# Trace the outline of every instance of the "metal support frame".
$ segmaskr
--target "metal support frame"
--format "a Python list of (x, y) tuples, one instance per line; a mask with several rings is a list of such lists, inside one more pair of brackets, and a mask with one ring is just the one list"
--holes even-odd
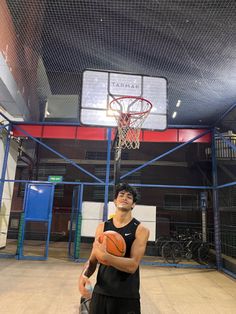
[(224, 142), (229, 146), (235, 151), (236, 151), (236, 145), (232, 144), (231, 141), (230, 141), (223, 136), (222, 134), (217, 131), (215, 132), (217, 135), (218, 136), (222, 139), (223, 143)]
[(216, 155), (215, 138), (215, 129), (213, 129), (212, 132), (212, 149), (211, 147), (212, 153), (212, 176), (213, 192), (212, 190), (213, 196), (213, 203), (214, 223), (214, 237), (215, 241), (216, 261), (217, 269), (220, 270), (222, 269), (221, 245), (220, 222), (219, 206), (218, 199), (218, 190), (217, 186), (218, 186), (217, 165)]
[[(50, 202), (48, 207), (50, 208), (48, 219), (34, 219), (26, 217), (24, 217), (23, 222), (22, 231), (22, 235), (21, 240), (19, 244), (19, 249), (17, 258), (20, 260), (47, 260), (48, 256), (49, 244), (50, 235), (52, 218), (52, 210), (53, 202), (54, 190), (55, 186), (54, 184), (50, 184), (52, 188), (50, 192)], [(23, 246), (24, 248), (24, 242), (25, 232), (26, 222), (33, 222), (31, 221), (38, 222), (44, 222), (48, 224), (47, 233), (46, 243), (45, 247), (44, 256), (40, 256), (24, 255)], [(24, 198), (24, 208), (25, 208), (29, 197), (27, 192)]]
[(230, 112), (236, 108), (236, 103), (232, 105), (222, 114), (221, 115), (213, 124), (211, 127), (212, 128), (217, 126)]
[[(222, 185), (218, 185), (217, 178), (217, 164), (215, 146), (215, 137), (216, 135), (221, 138), (221, 140), (225, 143), (235, 151), (236, 151), (236, 146), (233, 144), (220, 133), (215, 129), (214, 130), (214, 137), (212, 137), (212, 141), (213, 145), (212, 150), (212, 160), (213, 180), (215, 179), (215, 185), (213, 181), (213, 188), (215, 186), (213, 190), (213, 194), (214, 216), (215, 238), (216, 257), (217, 267), (218, 270), (222, 270), (225, 273), (235, 278), (236, 278), (236, 275), (229, 271), (224, 268), (222, 264), (221, 245), (220, 223), (220, 218), (218, 202), (218, 193), (219, 189), (220, 189), (236, 185), (236, 181), (228, 183)], [(236, 107), (236, 103), (235, 105), (231, 106), (227, 112), (223, 115), (224, 117), (231, 111)]]
[[(215, 131), (215, 134), (219, 137), (220, 137), (222, 141), (226, 144), (235, 152), (236, 152), (236, 145), (233, 144), (220, 133), (217, 131)], [(217, 188), (219, 189), (227, 187), (236, 185), (236, 181), (235, 181), (221, 185), (218, 185)], [(236, 105), (235, 106), (236, 108)]]
[(10, 148), (11, 134), (10, 134), (12, 126), (10, 124), (7, 128), (7, 132), (6, 139), (4, 155), (2, 169), (1, 175), (0, 188), (0, 210), (1, 212), (2, 201), (4, 186), (5, 179), (6, 175), (7, 168), (7, 164)]
[(104, 181), (98, 178), (86, 170), (82, 167), (77, 164), (73, 161), (68, 158), (62, 154), (58, 152), (52, 148), (48, 145), (40, 141), (34, 137), (29, 134), (29, 133), (18, 126), (15, 125), (15, 128), (19, 130), (23, 133), (28, 137), (35, 141), (36, 142), (41, 145), (45, 148), (52, 152), (74, 166), (78, 169), (80, 170), (97, 181), (101, 183), (104, 183)]
[(7, 124), (3, 125), (5, 124), (0, 125), (0, 130), (1, 130), (9, 126), (10, 124), (9, 123)]
[(184, 147), (189, 144), (193, 142), (203, 136), (211, 132), (211, 130), (208, 130), (202, 133), (197, 136), (196, 136), (190, 140), (186, 142), (176, 146), (175, 148), (171, 149), (164, 153), (151, 160), (136, 168), (130, 171), (122, 176), (121, 175), (121, 179), (123, 179), (129, 175), (139, 170), (140, 170), (145, 167), (170, 154), (175, 151), (179, 150), (180, 148)]
[[(77, 260), (79, 257), (79, 249), (77, 252), (78, 245), (80, 244), (81, 234), (81, 222), (82, 206), (83, 192), (84, 188), (83, 184), (80, 184), (75, 187), (73, 191), (72, 203), (72, 207), (70, 223), (69, 239), (68, 244), (68, 256), (74, 260)], [(76, 223), (74, 233), (74, 241), (73, 246), (74, 250), (73, 253), (71, 248), (72, 244), (73, 223), (73, 222), (75, 219)]]
[[(213, 135), (212, 140), (212, 170), (213, 186), (185, 186), (149, 184), (130, 184), (133, 186), (142, 187), (173, 188), (198, 189), (204, 190), (208, 189), (213, 190), (214, 214), (215, 234), (215, 238), (217, 261), (217, 269), (222, 270), (220, 239), (219, 213), (218, 202), (218, 189), (223, 188), (229, 186), (236, 185), (236, 182), (232, 182), (227, 184), (221, 185), (218, 186), (217, 177), (217, 167), (215, 149), (215, 144), (214, 139), (216, 131), (206, 130), (206, 131), (186, 142), (181, 144), (174, 148), (166, 152), (147, 162), (141, 166), (136, 168), (122, 176), (121, 179), (125, 178), (129, 175), (143, 168), (181, 148), (193, 142), (211, 131)], [(94, 179), (97, 182), (61, 182), (56, 184), (63, 184), (84, 185), (82, 186), (91, 185), (100, 185), (105, 186), (104, 206), (104, 210), (103, 219), (107, 219), (107, 210), (109, 186), (114, 184), (114, 181), (109, 181), (110, 171), (110, 158), (111, 136), (111, 129), (108, 129), (107, 135), (108, 139), (107, 148), (108, 146), (107, 159), (106, 178), (105, 182), (88, 172), (84, 169), (63, 155), (59, 153), (45, 144), (41, 142), (19, 127), (16, 123), (12, 122), (0, 113), (10, 124), (9, 128), (11, 128), (12, 124), (27, 136), (38, 143), (73, 165), (78, 169), (84, 172)], [(6, 181), (11, 182), (26, 182), (24, 183), (33, 182), (37, 182), (39, 181), (19, 180), (5, 180), (5, 175), (7, 160), (7, 156), (9, 151), (5, 150), (4, 161), (2, 172), (1, 181), (1, 187)], [(232, 149), (236, 149), (235, 145), (234, 145), (225, 139), (219, 134), (222, 138)], [(234, 104), (223, 116), (225, 117), (235, 106)], [(196, 126), (180, 126), (183, 128), (191, 128)], [(0, 193), (0, 201), (2, 200), (2, 196)], [(52, 125), (56, 125), (56, 123), (49, 123)], [(176, 127), (173, 124), (170, 128)], [(180, 267), (178, 264), (174, 266)], [(217, 120), (218, 123), (221, 120)], [(82, 197), (80, 201), (82, 202)], [(47, 123), (43, 123), (46, 125)]]
[[(76, 216), (78, 216), (76, 211), (76, 207), (77, 205), (75, 201), (75, 193), (77, 192), (74, 187), (72, 195), (72, 204), (70, 220), (69, 238), (68, 243), (68, 256), (72, 258), (74, 258), (74, 254), (72, 252), (72, 239), (73, 225), (74, 215), (77, 222), (78, 217)], [(79, 186), (76, 186), (76, 188), (79, 188)], [(75, 240), (75, 236), (74, 234), (74, 238)]]
[(111, 150), (111, 146), (112, 130), (113, 129), (109, 128), (107, 130), (107, 158), (106, 171), (105, 188), (104, 202), (103, 215), (103, 221), (107, 220), (108, 216), (108, 210), (109, 192), (109, 188), (110, 172), (110, 168)]

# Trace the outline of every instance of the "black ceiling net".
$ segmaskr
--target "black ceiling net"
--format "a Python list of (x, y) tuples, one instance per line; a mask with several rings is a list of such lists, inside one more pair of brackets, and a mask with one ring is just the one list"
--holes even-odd
[[(71, 105), (71, 112), (66, 111), (54, 101), (46, 118), (60, 118), (66, 120), (78, 121), (78, 113), (80, 100), (82, 71), (86, 69), (99, 69), (165, 77), (168, 81), (168, 125), (211, 125), (221, 117), (236, 101), (236, 3), (232, 0), (197, 0), (193, 1), (175, 0), (89, 0), (82, 0), (78, 1), (66, 0), (55, 1), (49, 0), (8, 0), (7, 4), (14, 22), (14, 26), (20, 43), (25, 50), (29, 50), (38, 56), (36, 89), (38, 102), (37, 106), (32, 106), (32, 119), (44, 119), (46, 101), (55, 95), (63, 103), (64, 96)], [(35, 74), (33, 69), (26, 69), (29, 83)], [(234, 128), (234, 123), (224, 124), (224, 128)], [(232, 121), (234, 117), (229, 115), (224, 119)], [(179, 99), (182, 103), (176, 108)], [(176, 110), (176, 118), (172, 116)], [(39, 112), (34, 108), (39, 107)]]

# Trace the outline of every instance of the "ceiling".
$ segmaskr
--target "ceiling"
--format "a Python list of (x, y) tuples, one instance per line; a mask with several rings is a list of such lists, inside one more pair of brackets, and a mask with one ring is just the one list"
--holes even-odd
[[(50, 88), (52, 94), (71, 95), (79, 95), (80, 99), (82, 72), (85, 68), (125, 72), (155, 76), (164, 76), (168, 81), (168, 125), (193, 126), (213, 125), (224, 113), (236, 104), (236, 2), (232, 0), (82, 0), (65, 0), (55, 1), (51, 0), (8, 0), (7, 3), (13, 18), (16, 30), (23, 45), (38, 52), (41, 57), (46, 71), (41, 71), (48, 80)], [(226, 129), (236, 130), (235, 122), (236, 116), (236, 110), (232, 110), (221, 124)], [(32, 24), (32, 20), (36, 21), (38, 32), (40, 29), (40, 36), (33, 38), (34, 30), (32, 29), (31, 36), (26, 37), (27, 29)], [(181, 106), (176, 108), (177, 100), (181, 100)], [(172, 118), (173, 111), (177, 112), (176, 119)], [(41, 88), (41, 97), (47, 95)]]

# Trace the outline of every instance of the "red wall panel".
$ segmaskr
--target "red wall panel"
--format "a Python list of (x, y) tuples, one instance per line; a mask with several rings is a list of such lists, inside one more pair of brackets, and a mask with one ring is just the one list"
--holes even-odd
[[(204, 129), (195, 129), (197, 130), (191, 129), (180, 129), (178, 130), (179, 132), (178, 141), (181, 142), (186, 142), (199, 135), (205, 131)], [(201, 137), (197, 140), (195, 142), (205, 143), (206, 142), (210, 142), (211, 140), (211, 134), (209, 133)]]
[[(29, 133), (34, 137), (62, 139), (92, 140), (98, 141), (102, 141), (107, 140), (107, 129), (105, 128), (86, 127), (74, 126), (68, 126), (64, 125), (60, 126), (56, 125), (49, 125), (19, 124), (20, 127)], [(157, 132), (159, 131), (151, 131), (145, 130), (141, 132), (140, 139), (143, 142), (186, 142), (199, 135), (205, 131), (204, 129), (166, 129), (168, 130)], [(201, 143), (209, 143), (211, 140), (211, 134), (209, 133), (195, 141)], [(13, 133), (15, 137), (20, 136), (25, 137), (28, 136), (18, 130), (13, 126)], [(115, 129), (112, 129), (112, 141), (115, 136)]]
[(45, 138), (66, 139), (74, 139), (76, 135), (76, 126), (43, 126), (43, 133), (42, 137)]
[(102, 128), (84, 127), (78, 127), (77, 130), (76, 138), (80, 140), (106, 140), (106, 128)]
[(21, 124), (19, 125), (13, 126), (13, 135), (16, 137), (27, 137), (27, 135), (19, 130), (18, 131), (17, 126), (24, 130), (32, 136), (34, 137), (38, 137), (38, 138), (42, 137), (42, 128), (44, 128), (40, 125), (27, 125)]
[(149, 131), (147, 130), (143, 131), (143, 141), (146, 142), (177, 142), (177, 130), (175, 129), (168, 129), (170, 130), (160, 131)]

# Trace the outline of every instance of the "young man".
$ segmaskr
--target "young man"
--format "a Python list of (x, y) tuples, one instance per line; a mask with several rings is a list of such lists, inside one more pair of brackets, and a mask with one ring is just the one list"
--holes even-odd
[[(98, 225), (96, 232), (92, 252), (79, 279), (79, 288), (81, 295), (87, 298), (91, 297), (91, 293), (85, 288), (90, 284), (89, 277), (95, 272), (98, 261), (100, 264), (97, 276), (97, 282), (94, 288), (90, 305), (90, 314), (140, 314), (139, 273), (139, 266), (141, 259), (144, 255), (149, 235), (149, 230), (142, 225), (139, 221), (132, 217), (132, 211), (137, 200), (137, 194), (136, 190), (126, 183), (122, 183), (116, 187), (114, 203), (116, 207), (115, 216), (107, 221)], [(124, 257), (119, 257), (109, 254), (106, 250), (106, 236), (103, 243), (99, 243), (97, 239), (102, 232), (108, 230), (113, 230), (120, 233), (124, 237), (126, 244), (126, 253)]]

